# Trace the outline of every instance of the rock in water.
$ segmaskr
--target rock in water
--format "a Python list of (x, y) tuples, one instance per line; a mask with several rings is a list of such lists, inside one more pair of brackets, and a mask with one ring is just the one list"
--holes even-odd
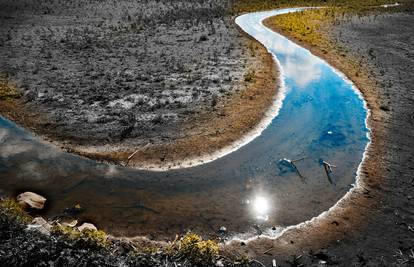
[(86, 229), (93, 230), (97, 230), (97, 229), (93, 224), (89, 223), (83, 223), (82, 225), (77, 228), (79, 229), (77, 230), (82, 231)]
[(27, 206), (31, 208), (38, 209), (43, 209), (44, 205), (46, 201), (46, 197), (45, 199), (44, 197), (32, 192), (25, 192), (17, 196), (17, 202), (21, 205), (27, 207)]

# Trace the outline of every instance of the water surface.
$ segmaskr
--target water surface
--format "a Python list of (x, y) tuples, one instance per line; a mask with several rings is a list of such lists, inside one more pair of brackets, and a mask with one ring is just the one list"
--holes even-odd
[[(145, 235), (157, 239), (170, 238), (190, 230), (209, 236), (215, 235), (220, 226), (225, 226), (231, 234), (257, 232), (257, 228), (268, 229), (272, 226), (284, 226), (296, 224), (316, 216), (336, 203), (349, 189), (353, 183), (368, 140), (365, 119), (367, 115), (363, 102), (350, 83), (323, 61), (284, 37), (264, 27), (261, 22), (265, 18), (297, 9), (280, 10), (247, 14), (237, 18), (236, 23), (249, 34), (265, 45), (277, 59), (281, 67), (286, 92), (282, 107), (278, 115), (260, 136), (236, 151), (209, 163), (190, 168), (159, 172), (136, 170), (99, 163), (63, 152), (58, 148), (44, 142), (0, 116), (0, 188), (4, 194), (15, 195), (26, 190), (37, 192), (47, 197), (46, 216), (62, 216), (64, 209), (79, 203), (85, 210), (76, 216), (81, 221), (88, 221), (115, 235)], [(337, 166), (329, 179), (320, 160), (327, 161)], [(293, 160), (305, 158), (295, 163), (300, 174), (285, 161), (279, 161), (284, 158)]]

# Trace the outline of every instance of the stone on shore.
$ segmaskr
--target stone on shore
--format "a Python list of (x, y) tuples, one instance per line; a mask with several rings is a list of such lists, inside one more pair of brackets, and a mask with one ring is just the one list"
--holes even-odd
[(28, 224), (27, 227), (28, 230), (36, 230), (46, 235), (49, 235), (52, 227), (52, 225), (45, 220), (45, 219), (41, 217), (37, 217), (32, 220), (31, 224)]
[(35, 209), (43, 209), (46, 200), (47, 199), (42, 196), (32, 192), (25, 192), (17, 196), (17, 202), (24, 207), (29, 207)]
[(82, 232), (82, 231), (86, 229), (91, 230), (97, 230), (96, 226), (92, 225), (94, 224), (88, 223), (83, 223), (82, 225), (78, 227), (78, 230)]

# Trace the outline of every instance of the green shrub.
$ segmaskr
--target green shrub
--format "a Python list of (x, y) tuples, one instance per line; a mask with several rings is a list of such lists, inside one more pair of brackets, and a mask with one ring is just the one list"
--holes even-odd
[(212, 264), (218, 255), (219, 250), (219, 246), (215, 241), (209, 240), (204, 240), (196, 234), (192, 233), (187, 233), (179, 242), (178, 253), (182, 255), (192, 262), (193, 264), (198, 265), (203, 265), (208, 266)]
[(18, 221), (18, 222), (26, 224), (31, 222), (33, 218), (26, 213), (22, 207), (15, 200), (11, 199), (3, 199), (1, 200), (0, 201), (0, 210), (7, 216)]
[(105, 247), (108, 245), (107, 240), (107, 234), (103, 231), (99, 230), (87, 229), (82, 230), (84, 231), (79, 231), (76, 227), (64, 226), (58, 224), (53, 226), (51, 232), (58, 235), (63, 235), (70, 239), (83, 242), (90, 245), (95, 245), (99, 247)]

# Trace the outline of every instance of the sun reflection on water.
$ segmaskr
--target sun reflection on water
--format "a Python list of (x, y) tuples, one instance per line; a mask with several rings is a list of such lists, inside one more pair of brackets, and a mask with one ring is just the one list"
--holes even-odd
[(266, 221), (270, 218), (269, 217), (268, 213), (270, 208), (269, 202), (267, 198), (263, 196), (256, 196), (251, 202), (251, 206), (254, 212), (257, 219), (260, 220)]

